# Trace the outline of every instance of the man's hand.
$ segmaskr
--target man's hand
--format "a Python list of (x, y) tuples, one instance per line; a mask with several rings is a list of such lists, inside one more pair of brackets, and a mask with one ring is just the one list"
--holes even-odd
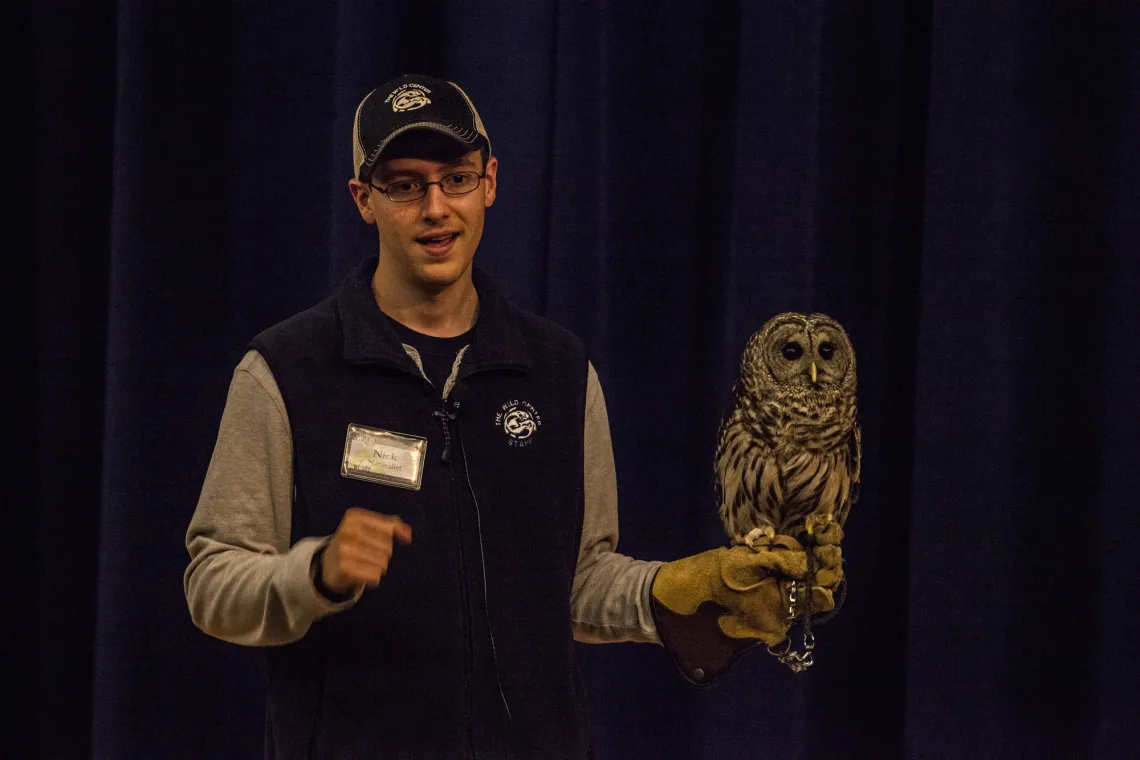
[(407, 545), (412, 541), (412, 528), (397, 516), (385, 515), (361, 508), (354, 507), (347, 510), (333, 537), (323, 550), (321, 561), (321, 581), (327, 589), (342, 595), (359, 586), (376, 587), (387, 570), (393, 550), (393, 538)]

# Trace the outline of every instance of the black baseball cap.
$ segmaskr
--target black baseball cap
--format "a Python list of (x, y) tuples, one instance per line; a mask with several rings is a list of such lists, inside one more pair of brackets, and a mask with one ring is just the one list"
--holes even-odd
[(485, 144), (490, 153), (490, 140), (472, 101), (458, 85), (435, 77), (409, 74), (393, 79), (370, 92), (357, 107), (353, 129), (353, 160), (355, 177), (362, 182), (367, 180), (384, 150), (393, 139), (409, 130), (428, 129), (449, 136), (469, 150), (479, 149)]

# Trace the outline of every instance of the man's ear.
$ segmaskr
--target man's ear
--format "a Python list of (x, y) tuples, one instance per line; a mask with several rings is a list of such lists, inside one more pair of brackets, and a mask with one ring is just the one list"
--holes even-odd
[(484, 205), (487, 209), (491, 207), (496, 197), (497, 189), (497, 174), (498, 162), (496, 157), (492, 156), (488, 161), (485, 168), (485, 175), (484, 182), (486, 186)]
[(350, 179), (348, 184), (350, 192), (361, 216), (365, 222), (372, 224), (376, 223), (375, 215), (369, 201), (373, 188), (369, 185), (361, 182), (355, 179)]

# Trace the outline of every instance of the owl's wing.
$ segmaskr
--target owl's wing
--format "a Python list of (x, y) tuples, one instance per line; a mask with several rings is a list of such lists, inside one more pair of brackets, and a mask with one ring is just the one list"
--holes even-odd
[(722, 520), (726, 523), (728, 529), (725, 507), (726, 488), (721, 473), (722, 469), (721, 463), (729, 444), (729, 426), (734, 414), (738, 409), (740, 404), (740, 384), (739, 379), (733, 386), (728, 402), (722, 414), (718, 430), (713, 472), (715, 496)]
[(850, 487), (847, 499), (840, 504), (835, 517), (841, 525), (845, 524), (848, 515), (851, 508), (856, 502), (859, 496), (861, 477), (861, 429), (857, 421), (847, 439), (847, 465)]
[(739, 381), (734, 388), (721, 423), (714, 466), (714, 481), (719, 513), (728, 536), (733, 538), (747, 534), (753, 528), (766, 524), (779, 525), (779, 516), (773, 512), (781, 497), (776, 464), (772, 453), (774, 449), (774, 429), (778, 422), (778, 413), (749, 397), (742, 391)]

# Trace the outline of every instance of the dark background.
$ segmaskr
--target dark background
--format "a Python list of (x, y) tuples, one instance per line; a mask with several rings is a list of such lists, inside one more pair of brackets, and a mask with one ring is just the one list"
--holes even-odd
[(845, 611), (820, 632), (817, 667), (797, 677), (757, 652), (708, 692), (688, 688), (654, 645), (583, 646), (598, 758), (1133, 758), (1140, 743), (1136, 544), (1140, 531), (1140, 304), (1140, 6), (1133, 2), (852, 2), (792, 0), (666, 3), (655, 0), (295, 4), (49, 0), (6, 7), (12, 49), (26, 62), (7, 94), (8, 262), (4, 468), (5, 690), (12, 695), (1, 735), (11, 758), (252, 758), (260, 755), (263, 680), (259, 653), (210, 639), (192, 626), (182, 594), (183, 538), (212, 448), (230, 374), (252, 334), (325, 296), (351, 264), (375, 250), (374, 230), (360, 222), (348, 193), (352, 109), (375, 84), (409, 70), (458, 80), (478, 104), (501, 162), (499, 193), (478, 258), (521, 303), (572, 328), (589, 343), (610, 407), (622, 505), (622, 551), (641, 558), (672, 559), (722, 542), (710, 487), (713, 434), (746, 337), (779, 310), (826, 311), (847, 326), (858, 352), (865, 483), (844, 543), (851, 585)]

